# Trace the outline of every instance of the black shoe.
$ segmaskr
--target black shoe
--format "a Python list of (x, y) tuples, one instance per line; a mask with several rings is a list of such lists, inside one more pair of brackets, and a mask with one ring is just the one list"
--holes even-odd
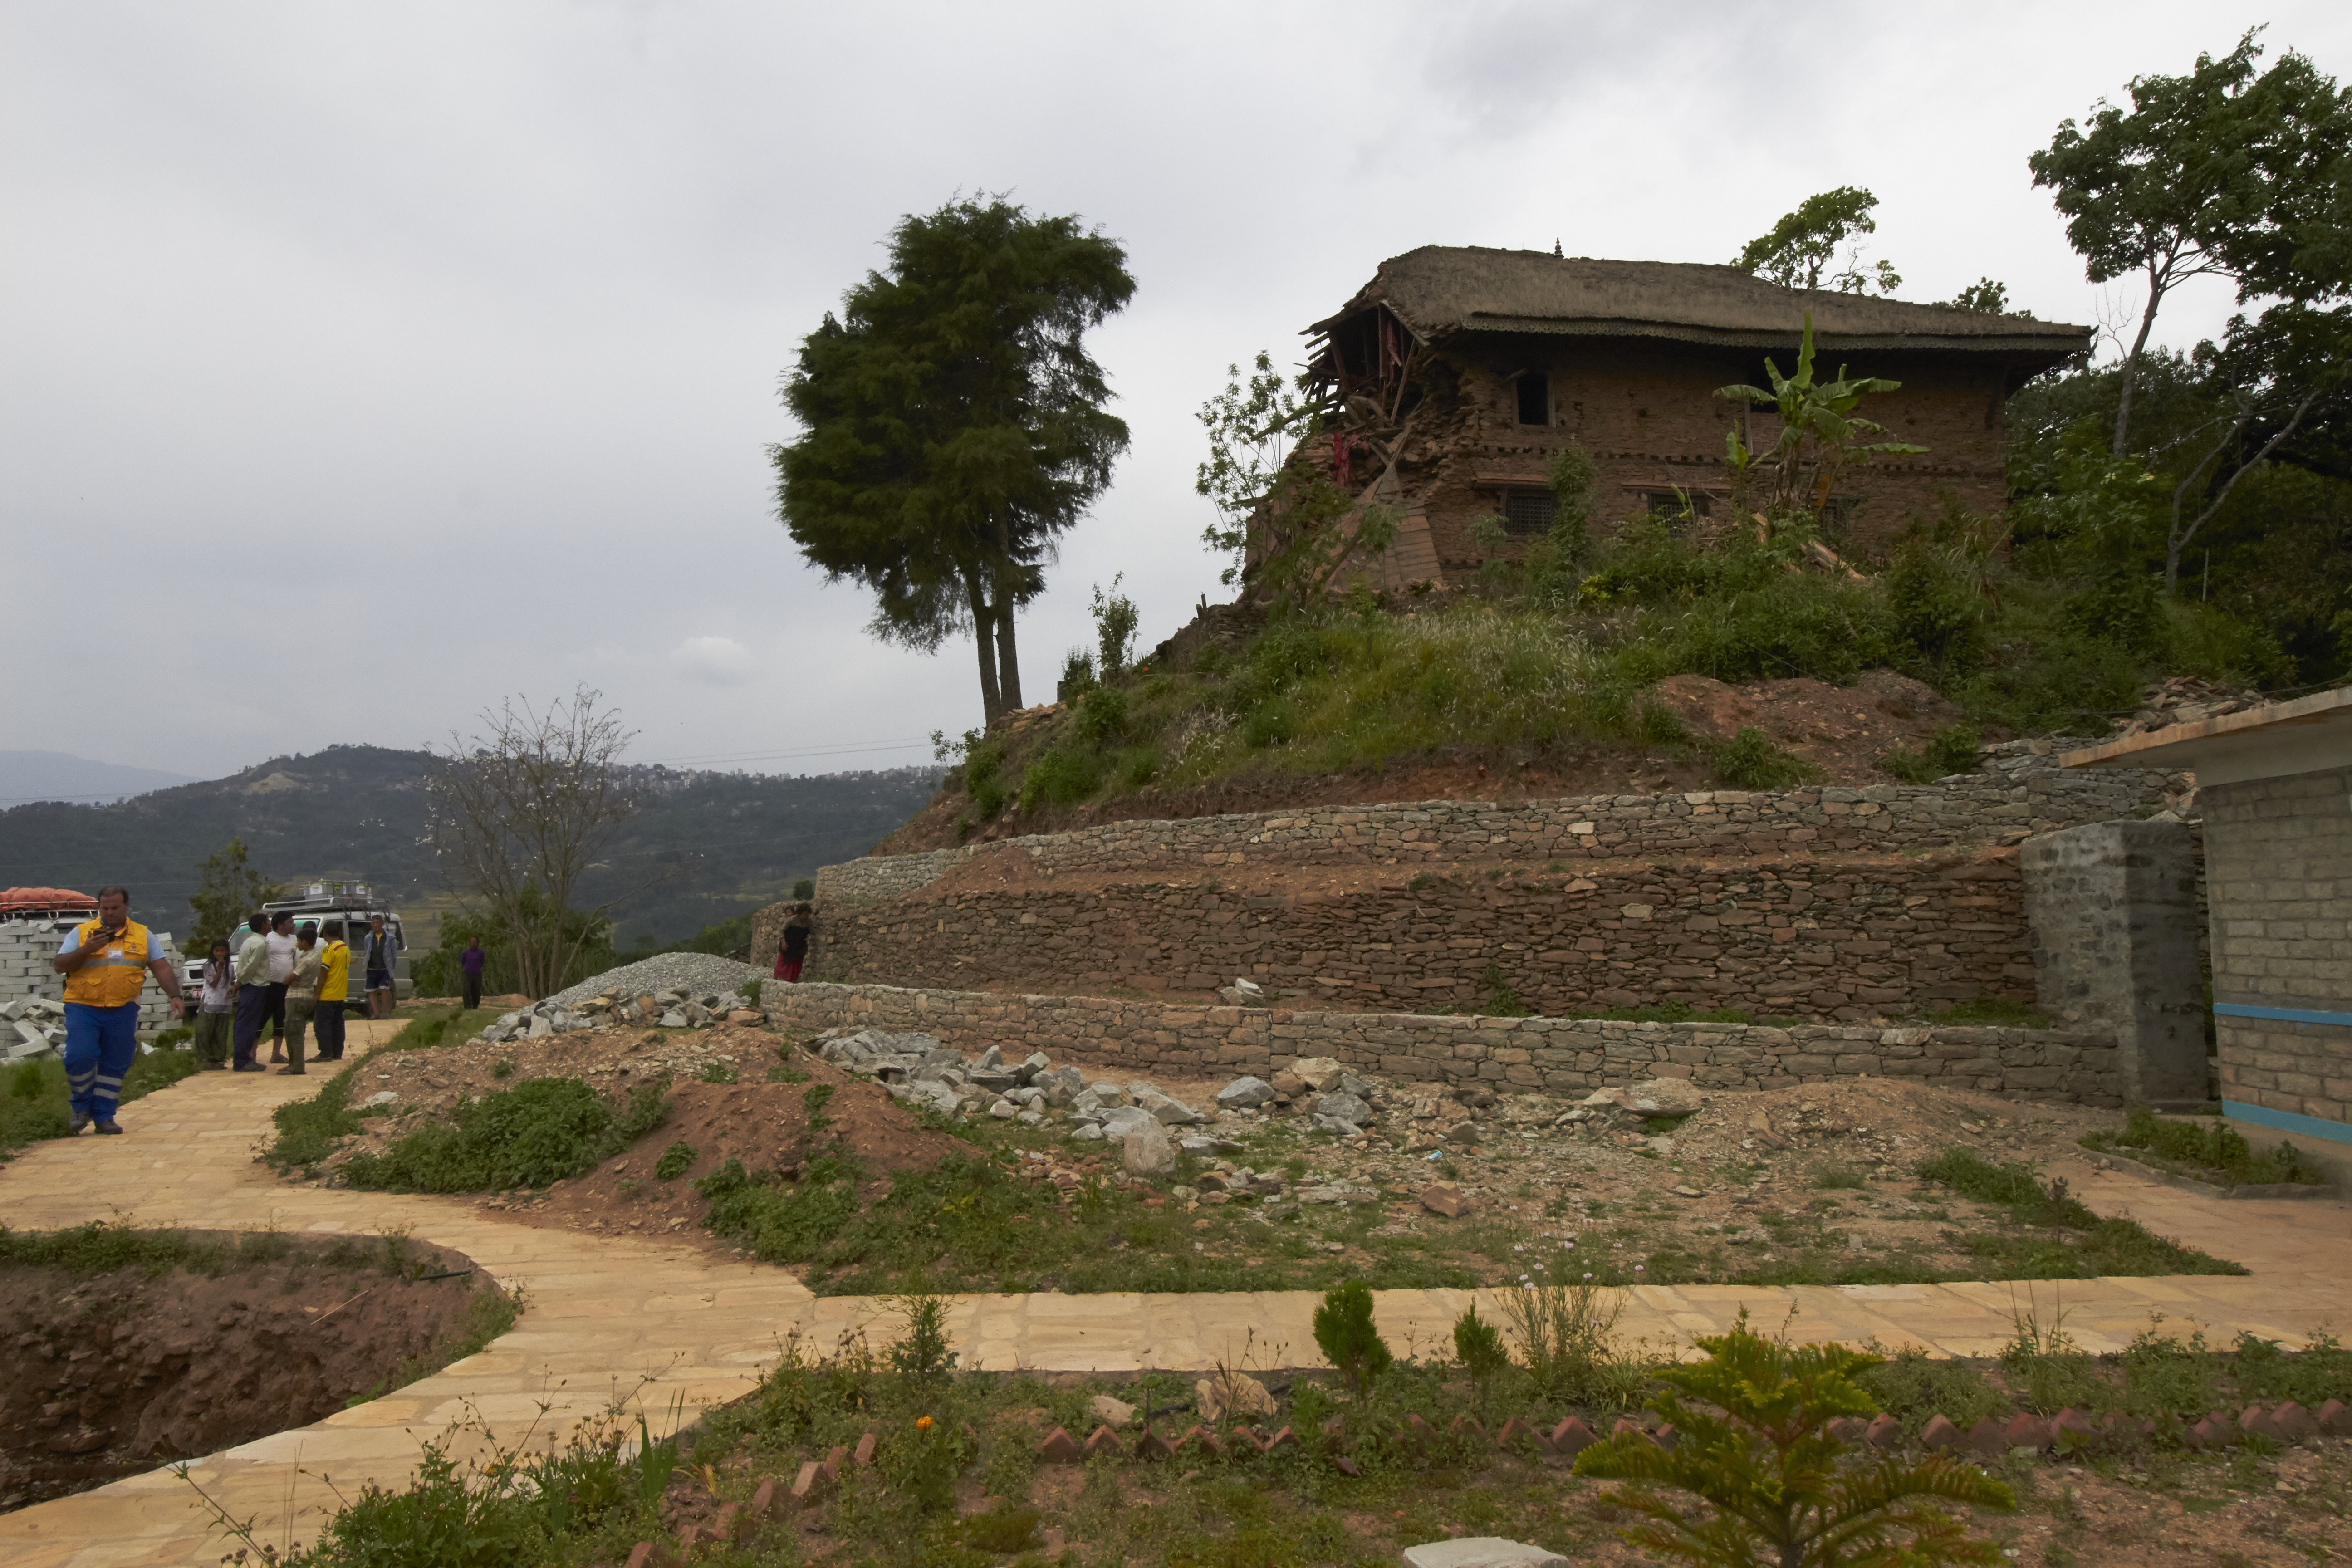
[(267, 1070), (264, 1065), (257, 1061), (237, 1063), (231, 1070), (240, 1073), (252, 1072), (263, 1072)]
[(73, 1114), (70, 1121), (69, 1135), (78, 1135), (84, 1131), (90, 1124), (90, 1118), (78, 1114)]
[(277, 1070), (279, 1076), (305, 1076), (305, 1068), (300, 1066), (289, 1066), (281, 1067)]
[(114, 1121), (110, 1119), (97, 1121), (95, 1125), (97, 1133), (103, 1135), (121, 1135), (125, 1131)]

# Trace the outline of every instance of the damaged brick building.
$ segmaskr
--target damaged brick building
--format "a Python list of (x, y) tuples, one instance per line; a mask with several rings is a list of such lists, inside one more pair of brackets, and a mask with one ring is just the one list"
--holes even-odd
[(1562, 446), (1580, 444), (1598, 469), (1597, 527), (1645, 510), (1723, 515), (1732, 500), (1724, 436), (1738, 421), (1750, 447), (1769, 447), (1778, 435), (1777, 417), (1715, 396), (1727, 384), (1766, 384), (1765, 357), (1793, 372), (1805, 311), (1813, 313), (1818, 375), (1851, 373), (1900, 381), (1900, 390), (1874, 399), (1864, 412), (1927, 451), (1849, 469), (1824, 510), (1824, 533), (1866, 550), (1898, 532), (1907, 516), (2002, 505), (2003, 405), (2028, 378), (2089, 349), (2090, 328), (1827, 291), (1784, 289), (1729, 266), (1565, 258), (1540, 252), (1427, 246), (1389, 259), (1344, 308), (1309, 329), (1308, 375), (1327, 401), (1327, 436), (1291, 460), (1321, 466), (1350, 492), (1390, 507), (1401, 520), (1397, 536), (1370, 574), (1391, 590), (1473, 571), (1489, 553), (1472, 542), (1473, 520), (1499, 515), (1508, 534), (1500, 553), (1513, 559), (1553, 521), (1550, 463)]

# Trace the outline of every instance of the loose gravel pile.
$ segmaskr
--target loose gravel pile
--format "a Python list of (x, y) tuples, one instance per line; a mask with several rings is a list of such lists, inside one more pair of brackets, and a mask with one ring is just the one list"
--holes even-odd
[(711, 954), (681, 952), (662, 954), (621, 966), (588, 979), (546, 1000), (568, 1008), (613, 989), (630, 996), (669, 991), (683, 993), (732, 993), (747, 981), (764, 975), (757, 966)]

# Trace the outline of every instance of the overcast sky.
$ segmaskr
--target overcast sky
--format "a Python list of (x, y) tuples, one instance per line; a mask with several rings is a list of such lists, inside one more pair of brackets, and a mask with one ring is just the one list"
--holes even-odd
[[(1259, 346), (1295, 359), (1298, 330), (1347, 298), (1385, 257), (1433, 241), (1720, 262), (1810, 193), (1854, 183), (1879, 195), (1877, 246), (1925, 300), (1990, 274), (2045, 319), (2119, 320), (2137, 298), (2088, 287), (2025, 155), (2137, 72), (2180, 72), (2257, 22), (2338, 77), (2352, 73), (2352, 8), (2338, 4), (1602, 5), (827, 5), (14, 1), (0, 28), (0, 532), (8, 646), (0, 743), (210, 776), (290, 750), (437, 741), (487, 702), (599, 687), (639, 731), (637, 759), (805, 773), (927, 760), (926, 732), (976, 724), (980, 700), (968, 641), (927, 658), (866, 638), (865, 596), (803, 565), (774, 516), (767, 445), (793, 436), (775, 390), (798, 341), (872, 265), (894, 220), (974, 191), (1087, 219), (1126, 245), (1139, 292), (1097, 337), (1133, 447), (1020, 626), (1026, 693), (1048, 699), (1062, 651), (1088, 638), (1088, 586), (1124, 571), (1151, 644), (1219, 590), (1192, 483), (1200, 403)], [(2228, 315), (2225, 288), (2168, 305), (2158, 338), (2192, 343)]]

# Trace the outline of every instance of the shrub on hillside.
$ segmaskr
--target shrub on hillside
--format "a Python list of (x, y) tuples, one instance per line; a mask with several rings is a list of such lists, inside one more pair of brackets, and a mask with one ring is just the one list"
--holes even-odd
[(643, 1086), (618, 1110), (578, 1079), (533, 1079), (461, 1105), (449, 1121), (431, 1123), (391, 1143), (381, 1155), (362, 1152), (345, 1165), (345, 1176), (355, 1188), (446, 1193), (538, 1187), (579, 1175), (667, 1121), (668, 1107), (656, 1085)]

